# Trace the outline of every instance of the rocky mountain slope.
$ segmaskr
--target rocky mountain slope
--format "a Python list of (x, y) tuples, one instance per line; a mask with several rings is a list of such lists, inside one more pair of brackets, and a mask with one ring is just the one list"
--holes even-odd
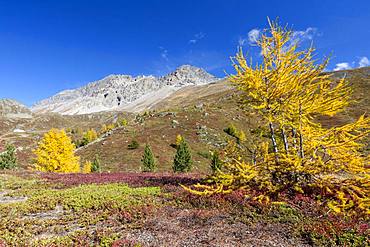
[(10, 118), (30, 118), (32, 115), (31, 111), (24, 105), (14, 100), (10, 99), (0, 99), (0, 116)]
[(56, 95), (41, 101), (34, 105), (31, 110), (36, 113), (46, 113), (50, 112), (59, 113), (65, 115), (72, 115), (85, 114), (104, 111), (117, 111), (121, 110), (128, 111), (138, 111), (147, 108), (181, 88), (192, 85), (204, 85), (215, 81), (218, 79), (202, 69), (188, 65), (183, 65), (171, 73), (163, 77), (145, 76), (140, 76), (134, 77), (127, 75), (111, 75), (82, 87), (74, 90), (66, 90), (61, 92)]

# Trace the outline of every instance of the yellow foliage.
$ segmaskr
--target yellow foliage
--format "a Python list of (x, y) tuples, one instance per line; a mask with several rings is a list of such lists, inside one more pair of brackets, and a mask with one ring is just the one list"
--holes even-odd
[(47, 133), (45, 134), (42, 140), (38, 143), (38, 147), (33, 151), (36, 156), (35, 165), (35, 169), (40, 171), (47, 172), (72, 173), (80, 172), (79, 157), (74, 155), (75, 145), (71, 141), (70, 137), (67, 136), (64, 130), (52, 129)]
[(101, 127), (100, 133), (101, 132), (102, 133), (106, 133), (107, 132), (107, 128), (106, 124), (103, 124)]
[(115, 127), (115, 125), (113, 124), (108, 124), (107, 127), (108, 132), (109, 131), (114, 129)]
[(86, 173), (91, 173), (92, 169), (92, 163), (90, 161), (86, 161), (83, 166), (82, 171), (82, 173), (88, 174)]
[(232, 124), (231, 124), (226, 128), (225, 127), (224, 131), (231, 136), (235, 137), (237, 139), (238, 143), (241, 143), (246, 141), (246, 136), (243, 130), (239, 130)]
[(315, 49), (311, 47), (307, 50), (298, 50), (297, 43), (291, 42), (292, 31), (281, 27), (277, 24), (269, 21), (270, 29), (264, 32), (257, 44), (261, 49), (263, 62), (254, 66), (246, 60), (241, 50), (232, 62), (237, 74), (229, 76), (229, 80), (245, 93), (243, 103), (253, 108), (263, 119), (261, 128), (266, 129), (270, 140), (261, 138), (254, 147), (247, 150), (253, 150), (252, 160), (248, 162), (243, 161), (233, 152), (229, 155), (230, 159), (224, 164), (224, 169), (210, 178), (211, 185), (198, 185), (186, 189), (199, 195), (208, 195), (214, 193), (223, 193), (243, 188), (253, 189), (257, 187), (262, 193), (256, 200), (267, 202), (272, 198), (278, 198), (280, 192), (288, 190), (298, 193), (305, 193), (310, 188), (321, 192), (322, 196), (326, 197), (327, 206), (335, 212), (350, 212), (358, 210), (369, 213), (370, 207), (369, 156), (361, 153), (361, 140), (369, 134), (370, 128), (370, 119), (362, 116), (355, 122), (330, 128), (325, 128), (313, 118), (319, 115), (332, 116), (344, 110), (350, 102), (352, 90), (345, 78), (335, 81), (327, 73), (323, 73), (328, 61), (318, 64), (313, 58)]
[(119, 125), (124, 127), (128, 125), (128, 123), (127, 119), (123, 118), (125, 119), (119, 119), (118, 123)]
[(84, 133), (83, 137), (84, 141), (85, 139), (87, 143), (89, 143), (97, 139), (98, 137), (96, 131), (93, 129), (92, 129), (88, 130), (88, 131)]
[(237, 137), (239, 142), (245, 142), (246, 140), (246, 136), (244, 132), (245, 131), (240, 130), (239, 132), (238, 130)]
[(184, 139), (182, 135), (178, 134), (176, 137), (176, 145), (179, 146), (180, 144)]
[(108, 132), (114, 129), (115, 127), (115, 125), (113, 124), (107, 124), (109, 125), (103, 124), (101, 128), (101, 133), (103, 133), (103, 134)]

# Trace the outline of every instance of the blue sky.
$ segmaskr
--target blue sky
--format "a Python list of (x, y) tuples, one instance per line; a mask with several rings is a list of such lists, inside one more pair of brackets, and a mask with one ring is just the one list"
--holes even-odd
[(239, 45), (252, 56), (258, 57), (258, 51), (250, 44), (261, 29), (267, 26), (266, 16), (274, 19), (279, 16), (282, 24), (288, 23), (296, 32), (296, 38), (303, 44), (313, 42), (319, 56), (333, 55), (328, 70), (367, 66), (370, 58), (370, 1), (333, 1), (319, 0), (304, 1), (190, 0), (186, 1), (172, 0), (121, 1), (107, 0), (43, 0), (35, 1), (0, 0), (0, 98), (14, 98), (28, 105), (52, 95), (61, 90), (80, 86), (113, 73), (138, 75), (143, 74), (163, 75), (183, 64), (190, 64), (201, 67), (218, 76), (224, 76), (224, 70), (231, 72), (229, 57), (235, 54)]

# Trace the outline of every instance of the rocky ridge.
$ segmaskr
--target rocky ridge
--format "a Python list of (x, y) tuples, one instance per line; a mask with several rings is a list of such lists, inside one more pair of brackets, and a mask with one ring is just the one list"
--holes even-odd
[(11, 99), (0, 99), (0, 116), (8, 118), (28, 118), (32, 117), (32, 114), (30, 110), (26, 106), (19, 102), (15, 100)]
[(174, 92), (181, 88), (192, 85), (204, 85), (219, 80), (202, 69), (188, 65), (182, 65), (174, 71), (162, 77), (148, 76), (140, 76), (134, 77), (127, 75), (110, 75), (100, 80), (90, 83), (85, 86), (72, 90), (65, 90), (49, 98), (36, 103), (31, 109), (34, 113), (46, 113), (50, 112), (59, 113), (65, 115), (71, 115), (86, 114), (104, 111), (117, 111), (121, 110), (130, 111), (139, 111), (149, 107), (162, 99), (166, 98)]

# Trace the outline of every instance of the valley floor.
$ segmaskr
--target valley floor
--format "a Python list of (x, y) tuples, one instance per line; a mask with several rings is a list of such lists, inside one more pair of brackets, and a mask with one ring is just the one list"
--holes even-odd
[(357, 218), (347, 219), (329, 214), (308, 198), (290, 198), (289, 202), (270, 205), (261, 205), (248, 201), (240, 191), (232, 194), (207, 197), (198, 197), (184, 191), (178, 184), (189, 185), (201, 181), (200, 175), (194, 174), (179, 175), (168, 173), (107, 173), (85, 174), (50, 174), (12, 171), (0, 174), (0, 246), (309, 246), (313, 245), (340, 246), (365, 246), (369, 244), (369, 224), (365, 219)]

